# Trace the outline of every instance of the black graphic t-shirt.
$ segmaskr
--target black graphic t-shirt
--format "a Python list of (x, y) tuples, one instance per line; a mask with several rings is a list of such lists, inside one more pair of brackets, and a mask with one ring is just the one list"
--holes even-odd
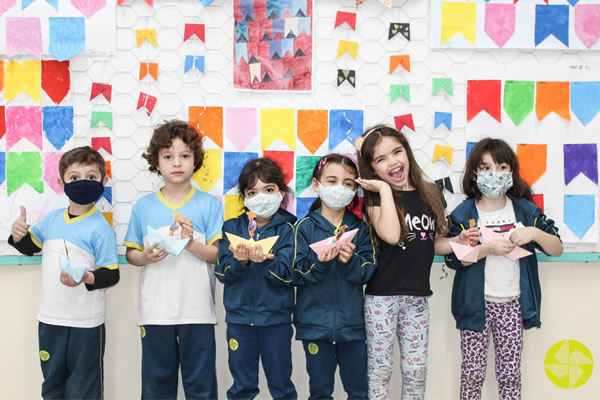
[(408, 230), (408, 234), (405, 241), (393, 246), (384, 242), (377, 269), (367, 285), (366, 294), (379, 296), (394, 295), (405, 295), (428, 296), (432, 294), (429, 281), (431, 267), (434, 255), (435, 221), (431, 213), (427, 211), (426, 205), (419, 197), (416, 190), (395, 192), (396, 201), (399, 197), (404, 204), (405, 219)]

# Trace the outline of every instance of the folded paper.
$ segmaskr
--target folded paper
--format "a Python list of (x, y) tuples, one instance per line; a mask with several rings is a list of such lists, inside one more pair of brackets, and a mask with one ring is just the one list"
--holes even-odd
[(358, 42), (349, 41), (345, 40), (340, 40), (338, 46), (338, 47), (337, 57), (339, 57), (345, 53), (348, 52), (356, 61), (357, 57), (358, 47)]
[(157, 101), (157, 97), (141, 92), (140, 92), (138, 100), (137, 109), (145, 108), (148, 116), (151, 114)]
[(268, 255), (280, 236), (274, 236), (256, 241), (252, 238), (248, 239), (243, 238), (239, 236), (226, 232), (227, 239), (228, 239), (233, 247), (237, 247), (237, 245), (242, 244), (246, 245), (250, 249), (251, 249), (257, 246), (261, 246), (264, 255)]
[(92, 111), (90, 123), (90, 128), (96, 127), (100, 122), (101, 122), (110, 129), (112, 130), (113, 125), (112, 112), (108, 111), (109, 112), (101, 111)]
[(410, 72), (410, 56), (408, 55), (391, 55), (390, 57), (389, 68), (389, 73), (391, 73), (395, 71), (398, 66), (402, 66), (403, 68), (409, 72)]
[(157, 249), (164, 249), (168, 253), (173, 255), (178, 256), (182, 253), (188, 243), (190, 238), (183, 239), (177, 236), (170, 236), (162, 237), (158, 231), (153, 229), (149, 226), (147, 226), (148, 232), (147, 240), (150, 245), (158, 243)]
[(443, 157), (447, 162), (450, 166), (451, 165), (453, 156), (453, 148), (448, 146), (439, 145), (435, 145), (434, 150), (433, 158), (433, 162), (434, 162)]
[(93, 150), (99, 151), (100, 149), (104, 149), (108, 154), (112, 154), (112, 148), (111, 144), (110, 137), (93, 137), (91, 140), (91, 146)]
[(404, 126), (405, 126), (411, 129), (411, 130), (415, 131), (415, 127), (412, 114), (404, 114), (406, 115), (395, 116), (394, 118), (395, 126), (397, 130), (401, 131)]
[(336, 14), (335, 24), (334, 29), (343, 24), (343, 23), (347, 23), (349, 27), (353, 30), (357, 29), (356, 28), (356, 13), (354, 12), (350, 12), (338, 11)]
[(91, 100), (100, 95), (104, 96), (104, 97), (109, 103), (111, 102), (112, 94), (112, 85), (108, 84), (96, 83), (92, 83), (92, 85), (90, 99)]
[(399, 33), (401, 33), (409, 42), (410, 40), (410, 24), (408, 23), (390, 23), (388, 35), (388, 40), (392, 39), (395, 36)]
[(445, 90), (447, 94), (452, 95), (453, 95), (453, 79), (451, 78), (433, 78), (432, 83), (432, 93), (433, 95), (437, 94), (441, 89)]
[(342, 69), (338, 69), (337, 80), (337, 84), (338, 88), (344, 81), (346, 81), (351, 85), (356, 88), (356, 74), (355, 70)]
[(195, 68), (203, 74), (205, 73), (205, 56), (193, 55), (186, 55), (185, 59), (184, 68), (184, 73), (188, 72), (191, 69), (195, 67)]
[(157, 47), (157, 43), (156, 30), (154, 29), (143, 29), (141, 30), (136, 30), (136, 44), (138, 48), (146, 41), (150, 42), (153, 46)]
[(450, 241), (449, 243), (451, 247), (453, 252), (457, 256), (458, 260), (472, 263), (476, 263), (478, 261), (478, 257), (480, 246), (471, 247), (473, 246), (464, 245), (454, 242)]
[(150, 63), (142, 62), (141, 64), (140, 62), (139, 76), (139, 80), (142, 80), (145, 76), (149, 75), (156, 81), (158, 78), (158, 63)]
[(65, 257), (59, 256), (59, 263), (61, 271), (66, 272), (75, 282), (80, 283), (83, 278), (87, 270), (83, 267), (78, 266), (72, 263)]
[(184, 35), (184, 41), (186, 41), (192, 37), (192, 36), (196, 36), (197, 38), (203, 42), (205, 42), (205, 24), (197, 24), (187, 23), (185, 24)]
[(406, 101), (410, 103), (410, 86), (407, 84), (392, 84), (390, 87), (390, 94), (391, 102), (392, 102), (401, 95)]
[(338, 248), (345, 244), (350, 243), (358, 231), (358, 228), (352, 230), (343, 232), (339, 235), (335, 235), (317, 242), (310, 244), (309, 246), (317, 255), (327, 251), (333, 248)]
[(434, 115), (434, 130), (438, 127), (443, 124), (447, 127), (448, 130), (452, 130), (452, 113), (450, 112), (440, 112), (436, 111)]
[[(506, 240), (501, 234), (495, 232), (490, 228), (484, 226), (480, 227), (480, 229), (482, 243), (486, 243), (493, 240), (499, 239)], [(514, 246), (516, 247), (510, 252), (504, 255), (506, 257), (512, 260), (517, 260), (524, 257), (531, 255), (532, 253), (518, 246)]]
[(452, 183), (450, 179), (450, 177), (445, 177), (435, 180), (436, 187), (437, 186), (440, 190), (441, 191), (446, 190), (453, 194), (454, 194)]

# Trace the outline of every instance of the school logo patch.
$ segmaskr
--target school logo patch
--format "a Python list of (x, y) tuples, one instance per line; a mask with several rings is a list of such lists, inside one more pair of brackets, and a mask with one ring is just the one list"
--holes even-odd
[(50, 355), (47, 351), (43, 350), (42, 350), (38, 353), (40, 354), (40, 358), (42, 361), (46, 361), (49, 360), (50, 356)]
[(236, 351), (238, 349), (239, 345), (236, 339), (230, 339), (229, 342), (229, 346), (232, 351)]
[(140, 332), (141, 338), (144, 338), (146, 335), (146, 331), (144, 326), (140, 326)]
[(544, 362), (545, 372), (550, 381), (560, 388), (569, 389), (573, 389), (583, 385), (590, 378), (593, 368), (593, 360), (592, 355), (588, 348), (583, 344), (574, 340), (564, 340), (554, 344), (547, 352)]
[(313, 343), (309, 343), (308, 348), (310, 354), (315, 355), (319, 352), (319, 348), (317, 344)]

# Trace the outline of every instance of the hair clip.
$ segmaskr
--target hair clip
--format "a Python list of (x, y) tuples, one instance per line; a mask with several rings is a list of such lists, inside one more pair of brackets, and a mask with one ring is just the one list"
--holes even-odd
[(376, 126), (367, 131), (364, 135), (359, 137), (354, 141), (354, 145), (358, 152), (360, 153), (361, 151), (362, 145), (364, 141), (368, 136), (368, 135), (379, 128), (379, 126)]
[(319, 170), (326, 164), (327, 160), (327, 156), (323, 157), (319, 162), (318, 167)]

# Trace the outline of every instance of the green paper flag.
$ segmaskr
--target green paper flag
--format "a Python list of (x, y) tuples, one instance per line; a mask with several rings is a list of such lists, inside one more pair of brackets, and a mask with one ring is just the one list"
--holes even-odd
[(28, 184), (39, 193), (43, 193), (43, 183), (42, 156), (40, 152), (24, 152), (20, 153), (12, 152), (8, 152), (6, 161), (7, 189), (7, 195), (9, 196), (17, 190), (24, 184)]
[(319, 161), (323, 157), (319, 156), (298, 156), (296, 159), (296, 196), (298, 196), (311, 185), (312, 181), (313, 170)]
[(433, 90), (432, 94), (434, 95), (438, 93), (441, 89), (444, 89), (449, 95), (453, 95), (453, 82), (452, 78), (433, 78)]
[(516, 125), (518, 125), (526, 118), (528, 114), (532, 112), (534, 107), (534, 96), (535, 82), (531, 81), (521, 81), (507, 80), (505, 81), (504, 98), (504, 109)]
[(393, 84), (390, 91), (391, 95), (391, 102), (393, 102), (400, 95), (408, 102), (410, 103), (410, 88), (408, 84), (397, 85)]
[(92, 128), (96, 126), (99, 122), (103, 122), (108, 128), (112, 130), (112, 112), (111, 112), (92, 111), (90, 126), (90, 128)]

